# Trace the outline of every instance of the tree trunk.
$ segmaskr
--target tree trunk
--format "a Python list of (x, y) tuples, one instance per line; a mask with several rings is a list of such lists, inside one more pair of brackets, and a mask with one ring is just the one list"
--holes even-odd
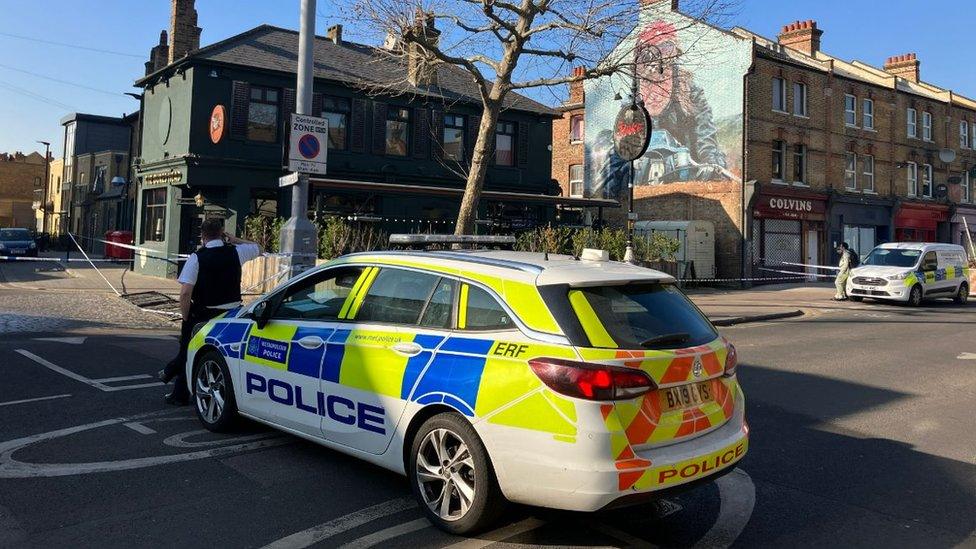
[(473, 234), (475, 220), (477, 216), (479, 202), (487, 170), (490, 163), (497, 121), (500, 111), (500, 102), (485, 102), (484, 110), (481, 117), (478, 134), (473, 150), (471, 164), (466, 183), (465, 190), (461, 203), (455, 230), (455, 235)]

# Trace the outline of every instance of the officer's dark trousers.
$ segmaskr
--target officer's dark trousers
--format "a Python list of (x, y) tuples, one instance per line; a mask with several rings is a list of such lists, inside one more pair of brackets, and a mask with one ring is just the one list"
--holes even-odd
[(192, 307), (188, 318), (183, 320), (181, 326), (181, 333), (179, 343), (178, 356), (167, 364), (165, 371), (168, 376), (173, 376), (172, 381), (174, 385), (173, 394), (175, 398), (185, 399), (190, 397), (185, 376), (187, 355), (193, 327), (197, 324), (211, 319), (225, 312), (224, 310), (202, 307), (198, 309)]

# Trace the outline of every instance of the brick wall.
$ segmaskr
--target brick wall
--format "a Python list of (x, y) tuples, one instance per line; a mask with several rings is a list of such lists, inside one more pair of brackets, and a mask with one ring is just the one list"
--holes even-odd
[(35, 178), (39, 178), (43, 182), (45, 174), (45, 164), (42, 155), (33, 154), (26, 156), (16, 153), (12, 155), (0, 154), (0, 227), (13, 227), (34, 228), (36, 224), (35, 213), (32, 208), (34, 197)]
[[(584, 145), (582, 140), (574, 142), (570, 138), (571, 133), (570, 121), (574, 115), (583, 115), (585, 111), (583, 81), (569, 84), (569, 97), (561, 108), (563, 112), (562, 118), (553, 121), (552, 140), (552, 177), (558, 181), (564, 196), (570, 196), (569, 173), (571, 165), (582, 165), (584, 161)], [(573, 70), (575, 74), (582, 74), (582, 68), (577, 68)]]

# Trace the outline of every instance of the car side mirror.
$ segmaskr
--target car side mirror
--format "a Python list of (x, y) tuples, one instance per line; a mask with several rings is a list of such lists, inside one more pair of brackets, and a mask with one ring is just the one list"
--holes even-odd
[(252, 315), (258, 328), (263, 329), (270, 319), (272, 308), (267, 300), (258, 303), (252, 311)]

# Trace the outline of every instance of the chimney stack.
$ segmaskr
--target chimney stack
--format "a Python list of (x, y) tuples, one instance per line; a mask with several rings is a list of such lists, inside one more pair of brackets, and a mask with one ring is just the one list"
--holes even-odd
[[(412, 85), (420, 87), (437, 86), (437, 67), (438, 61), (430, 54), (426, 52), (416, 43), (408, 40), (407, 56), (408, 72), (408, 80)], [(426, 42), (436, 46), (439, 42), (440, 33), (434, 25), (434, 18), (429, 15), (418, 10), (414, 26), (408, 32), (416, 36), (423, 37)]]
[(822, 31), (818, 29), (816, 20), (807, 20), (805, 21), (796, 21), (784, 26), (778, 37), (779, 44), (804, 52), (811, 56), (820, 51)]
[[(669, 0), (639, 0), (639, 2), (641, 9), (651, 6), (655, 4), (660, 4), (665, 2)], [(671, 11), (679, 11), (679, 0), (670, 0), (670, 7)]]
[(195, 0), (171, 0), (170, 37), (172, 41), (169, 51), (168, 64), (182, 58), (200, 47), (200, 40), (201, 28), (197, 26), (197, 12), (194, 6)]
[(337, 45), (341, 45), (342, 41), (342, 34), (343, 28), (341, 24), (337, 24), (328, 28), (326, 33), (326, 37), (330, 40)]
[(917, 83), (920, 79), (920, 63), (915, 53), (910, 53), (897, 56), (888, 57), (883, 69), (890, 74)]
[[(585, 99), (584, 86), (583, 80), (569, 82), (569, 93), (568, 104), (579, 104), (583, 103)], [(573, 68), (573, 77), (581, 77), (585, 72), (585, 68), (581, 66), (578, 66)]]
[(159, 44), (151, 48), (149, 59), (145, 64), (146, 70), (145, 74), (148, 75), (167, 65), (169, 53), (168, 38), (166, 30), (160, 32)]

